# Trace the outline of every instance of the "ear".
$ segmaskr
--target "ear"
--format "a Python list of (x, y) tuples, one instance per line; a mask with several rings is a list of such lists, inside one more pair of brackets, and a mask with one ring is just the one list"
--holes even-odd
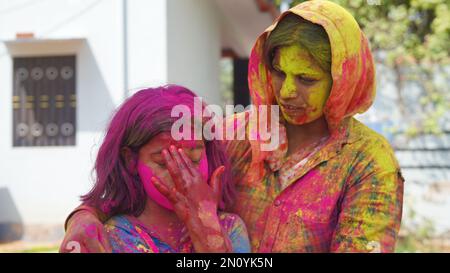
[(121, 148), (121, 155), (127, 168), (130, 172), (130, 173), (135, 174), (137, 173), (137, 161), (135, 156), (132, 150), (128, 147), (125, 147)]

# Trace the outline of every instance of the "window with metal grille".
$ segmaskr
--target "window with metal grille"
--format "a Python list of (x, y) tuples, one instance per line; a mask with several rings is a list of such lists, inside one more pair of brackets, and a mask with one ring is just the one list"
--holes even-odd
[(75, 56), (54, 56), (50, 57), (18, 57), (13, 59), (13, 146), (17, 147), (26, 146), (72, 146), (76, 144), (76, 94), (75, 90), (76, 74), (75, 64), (76, 60)]

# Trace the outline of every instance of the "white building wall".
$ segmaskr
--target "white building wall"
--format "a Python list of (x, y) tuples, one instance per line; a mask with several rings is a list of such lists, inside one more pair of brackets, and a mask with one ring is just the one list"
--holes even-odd
[(222, 99), (220, 95), (220, 89), (219, 80), (220, 68), (219, 63), (221, 56), (220, 17), (214, 1), (204, 0), (167, 0), (168, 7), (167, 10), (168, 21), (167, 19), (168, 78), (168, 82), (184, 85), (205, 99), (208, 103), (221, 105)]
[[(31, 2), (27, 0), (0, 0), (0, 186), (9, 189), (26, 224), (41, 223), (61, 223), (72, 209), (79, 204), (79, 196), (87, 192), (92, 185), (91, 172), (104, 130), (113, 109), (121, 103), (126, 95), (144, 87), (172, 83), (184, 85), (201, 95), (210, 103), (220, 103), (219, 80), (219, 63), (221, 51), (219, 18), (213, 1), (201, 0), (128, 0), (128, 23), (128, 91), (125, 91), (124, 62), (123, 0), (43, 0)], [(74, 53), (77, 57), (77, 128), (76, 147), (12, 147), (12, 57), (17, 56), (57, 55)], [(32, 32), (41, 42), (33, 44), (19, 43), (14, 39), (18, 32)]]
[(130, 94), (145, 87), (154, 86), (159, 86), (167, 83), (167, 56), (168, 52), (167, 47), (167, 5), (166, 0), (128, 0), (128, 66), (128, 86), (130, 90)]
[[(91, 186), (90, 173), (101, 136), (111, 111), (123, 98), (123, 79), (121, 1), (117, 0), (102, 1), (90, 0), (46, 0), (30, 2), (25, 0), (19, 1), (0, 0), (0, 40), (14, 40), (17, 32), (33, 32), (38, 39), (58, 39), (81, 38), (86, 39), (77, 42), (45, 43), (30, 46), (13, 44), (6, 47), (4, 43), (0, 44), (0, 187), (8, 186), (25, 223), (61, 223), (72, 209), (79, 204), (79, 195), (85, 193)], [(68, 147), (12, 147), (12, 57), (10, 53), (20, 55), (30, 55), (77, 54), (77, 129), (76, 146)]]

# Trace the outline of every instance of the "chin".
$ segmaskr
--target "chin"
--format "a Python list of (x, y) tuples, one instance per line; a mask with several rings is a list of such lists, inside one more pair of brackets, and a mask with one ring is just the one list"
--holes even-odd
[(289, 123), (295, 125), (302, 125), (314, 122), (315, 121), (321, 117), (322, 117), (322, 115), (318, 116), (298, 115), (300, 116), (291, 116), (284, 113), (283, 112), (284, 119)]

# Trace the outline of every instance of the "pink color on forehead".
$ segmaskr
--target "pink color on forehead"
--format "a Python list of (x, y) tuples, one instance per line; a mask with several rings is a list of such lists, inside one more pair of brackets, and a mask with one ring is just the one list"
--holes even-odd
[(174, 140), (170, 134), (171, 133), (162, 133), (165, 135), (160, 135), (156, 136), (158, 142), (160, 142), (162, 147), (169, 147), (172, 145), (179, 148), (188, 148), (192, 149), (197, 147), (200, 141), (198, 140), (183, 140), (185, 139), (179, 140)]

